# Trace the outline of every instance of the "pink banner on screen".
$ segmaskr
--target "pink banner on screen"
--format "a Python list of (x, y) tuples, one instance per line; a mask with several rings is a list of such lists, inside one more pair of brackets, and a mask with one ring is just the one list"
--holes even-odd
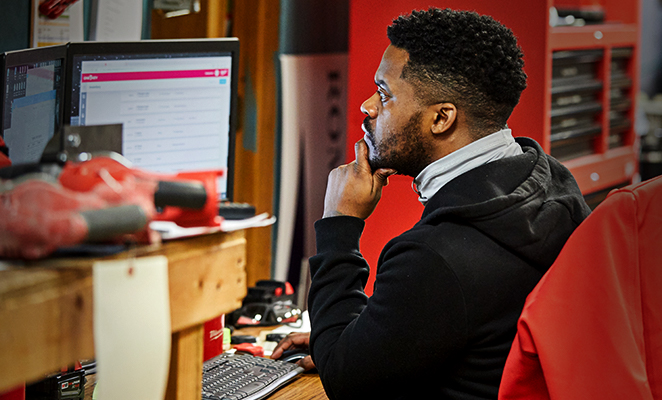
[(190, 78), (198, 78), (225, 77), (229, 76), (229, 69), (207, 69), (205, 70), (187, 70), (165, 71), (146, 71), (124, 72), (102, 73), (90, 73), (82, 74), (82, 82), (100, 82), (119, 81), (142, 80), (167, 79)]

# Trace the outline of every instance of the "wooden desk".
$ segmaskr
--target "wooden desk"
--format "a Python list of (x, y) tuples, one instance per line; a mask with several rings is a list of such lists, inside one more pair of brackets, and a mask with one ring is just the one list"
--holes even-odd
[(295, 381), (281, 388), (270, 396), (267, 400), (328, 400), (322, 385), (318, 373), (305, 373), (298, 376)]
[[(27, 265), (12, 264), (0, 272), (0, 393), (26, 382), (37, 380), (78, 360), (94, 358), (93, 321), (92, 264), (99, 259), (83, 258), (79, 259), (49, 259)], [(141, 246), (104, 259), (123, 259), (164, 254), (168, 259), (172, 341), (170, 368), (166, 399), (201, 399), (204, 322), (221, 314), (230, 312), (241, 306), (241, 301), (247, 292), (245, 268), (246, 258), (246, 243), (244, 231), (229, 233), (221, 233), (168, 242), (161, 245)]]

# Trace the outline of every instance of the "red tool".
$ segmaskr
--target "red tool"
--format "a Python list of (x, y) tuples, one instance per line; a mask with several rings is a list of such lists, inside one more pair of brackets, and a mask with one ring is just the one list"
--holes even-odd
[(50, 19), (55, 19), (59, 17), (67, 8), (78, 0), (47, 0), (42, 2), (39, 6), (39, 12), (44, 15), (46, 15)]
[(85, 162), (75, 163), (69, 162), (57, 173), (38, 172), (0, 181), (0, 257), (36, 259), (47, 256), (58, 248), (76, 245), (81, 243), (132, 239), (138, 242), (152, 242), (160, 240), (157, 234), (149, 229), (149, 222), (156, 219), (173, 221), (181, 226), (217, 226), (222, 219), (217, 214), (216, 179), (222, 175), (222, 171), (207, 171), (174, 175), (159, 175), (130, 168), (110, 157), (97, 157)]
[[(122, 184), (122, 190), (132, 195), (118, 198), (113, 190), (103, 185), (99, 185), (89, 192), (83, 193), (70, 190), (59, 184), (52, 176), (44, 175), (31, 177), (27, 176), (10, 181), (0, 181), (0, 257), (35, 259), (45, 257), (58, 248), (76, 245), (86, 241), (105, 241), (121, 238), (125, 235), (140, 232), (147, 234), (146, 225), (155, 213), (155, 208), (145, 190), (138, 190), (133, 183), (128, 181)], [(148, 240), (147, 236), (140, 240)]]
[(193, 172), (185, 172), (174, 175), (157, 174), (127, 167), (114, 159), (107, 157), (98, 157), (81, 163), (66, 162), (59, 179), (63, 186), (76, 191), (83, 192), (91, 190), (97, 184), (105, 182), (112, 187), (114, 181), (120, 182), (130, 179), (136, 180), (136, 184), (149, 183), (149, 190), (154, 190), (153, 195), (154, 204), (159, 210), (153, 219), (172, 221), (183, 227), (202, 226), (218, 226), (222, 219), (218, 216), (217, 201), (216, 179), (224, 173), (220, 170)]
[(264, 351), (263, 347), (254, 345), (250, 343), (240, 343), (242, 344), (235, 345), (233, 346), (235, 350), (239, 353), (245, 353), (250, 354), (257, 357), (263, 357), (264, 355)]

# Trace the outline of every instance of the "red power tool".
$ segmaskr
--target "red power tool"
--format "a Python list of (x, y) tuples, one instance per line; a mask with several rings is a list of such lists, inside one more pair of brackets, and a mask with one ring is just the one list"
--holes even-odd
[(110, 186), (128, 179), (134, 179), (138, 182), (142, 182), (156, 185), (153, 195), (154, 205), (159, 209), (153, 219), (172, 221), (183, 227), (202, 226), (218, 226), (222, 219), (218, 215), (218, 197), (216, 187), (217, 178), (223, 176), (223, 170), (184, 172), (174, 175), (157, 174), (128, 167), (117, 160), (110, 157), (97, 157), (88, 161), (77, 163), (67, 162), (58, 178), (64, 187), (80, 192), (87, 192), (100, 183), (105, 183)]
[(181, 226), (217, 226), (221, 220), (217, 213), (216, 181), (223, 171), (207, 171), (182, 173), (175, 175), (161, 175), (130, 168), (110, 157), (98, 157), (87, 161), (76, 163), (68, 162), (61, 168), (52, 168), (47, 172), (21, 174), (17, 179), (0, 180), (0, 241), (0, 257), (25, 258), (33, 259), (47, 256), (58, 248), (70, 246), (82, 243), (126, 239), (129, 234), (134, 241), (152, 242), (160, 239), (149, 228), (148, 223), (152, 220), (170, 220)]

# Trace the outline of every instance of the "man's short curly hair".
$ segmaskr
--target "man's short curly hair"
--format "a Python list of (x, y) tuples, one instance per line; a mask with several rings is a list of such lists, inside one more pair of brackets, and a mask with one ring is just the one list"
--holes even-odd
[(419, 94), (420, 103), (426, 105), (442, 102), (450, 102), (469, 115), (471, 131), (477, 138), (503, 128), (514, 107), (518, 104), (521, 92), (526, 88), (526, 75), (523, 70), (523, 54), (512, 31), (489, 16), (480, 15), (474, 12), (431, 8), (426, 11), (413, 11), (410, 15), (397, 17), (387, 29), (387, 35), (392, 45), (408, 52), (409, 59), (402, 72), (402, 77), (412, 83)]

